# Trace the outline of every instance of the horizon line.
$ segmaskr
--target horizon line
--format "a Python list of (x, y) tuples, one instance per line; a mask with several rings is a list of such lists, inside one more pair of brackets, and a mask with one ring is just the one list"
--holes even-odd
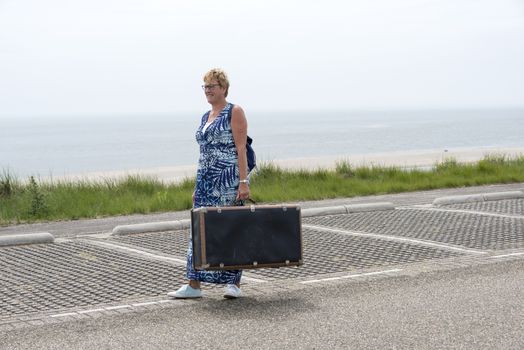
[[(517, 111), (524, 110), (524, 105), (522, 106), (488, 106), (490, 107), (471, 106), (451, 107), (453, 106), (437, 107), (392, 107), (370, 108), (313, 108), (293, 109), (289, 108), (273, 109), (251, 109), (248, 113), (274, 113), (285, 112), (308, 113), (316, 113), (320, 112), (324, 113), (351, 112), (355, 113), (366, 112), (373, 112), (377, 113), (384, 112), (405, 112), (428, 111), (440, 111), (444, 112), (449, 111), (497, 111), (506, 110)], [(177, 114), (187, 114), (202, 113), (203, 109), (191, 109), (193, 110), (153, 111), (129, 112), (96, 112), (92, 113), (70, 112), (65, 112), (34, 114), (27, 113), (15, 114), (0, 114), (0, 119), (4, 118), (9, 119), (15, 118), (36, 117), (40, 118), (51, 117), (105, 117), (109, 116), (120, 117), (140, 116), (149, 115), (165, 116)]]

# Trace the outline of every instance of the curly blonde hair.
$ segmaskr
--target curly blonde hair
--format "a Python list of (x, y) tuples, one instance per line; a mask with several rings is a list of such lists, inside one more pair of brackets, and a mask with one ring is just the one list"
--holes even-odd
[(213, 68), (204, 75), (203, 79), (205, 83), (209, 83), (213, 81), (214, 80), (216, 80), (220, 86), (226, 89), (225, 94), (225, 98), (228, 95), (229, 83), (228, 77), (225, 71), (219, 68)]

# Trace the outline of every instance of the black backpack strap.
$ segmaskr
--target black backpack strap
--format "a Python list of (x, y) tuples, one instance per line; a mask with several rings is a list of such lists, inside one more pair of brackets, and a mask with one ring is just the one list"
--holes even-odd
[[(256, 156), (254, 151), (251, 145), (253, 141), (252, 138), (247, 135), (246, 144), (246, 148), (248, 167), (247, 172), (248, 170), (248, 175), (256, 166)], [(231, 124), (232, 111), (235, 104), (230, 104), (230, 107), (228, 113), (228, 119)]]
[(231, 122), (232, 115), (232, 111), (235, 105), (231, 103), (229, 103), (230, 106), (229, 107), (228, 114), (227, 114), (229, 122)]

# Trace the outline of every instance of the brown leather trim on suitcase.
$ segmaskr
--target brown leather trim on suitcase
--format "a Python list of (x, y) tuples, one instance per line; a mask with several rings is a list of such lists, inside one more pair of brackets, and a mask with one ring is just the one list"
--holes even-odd
[(200, 212), (199, 214), (200, 224), (200, 228), (201, 258), (201, 266), (202, 268), (206, 268), (207, 263), (206, 254), (206, 238), (205, 223), (205, 219), (204, 212)]
[[(296, 210), (299, 211), (299, 220), (300, 226), (299, 224), (300, 237), (301, 249), (300, 256), (302, 257), (304, 256), (303, 253), (304, 252), (303, 247), (303, 240), (302, 221), (302, 214), (301, 207), (297, 205)], [(299, 263), (298, 267), (299, 266), (303, 265), (303, 260), (301, 259), (297, 262)]]
[(209, 210), (215, 210), (213, 211), (219, 210), (223, 211), (232, 210), (251, 210), (251, 208), (254, 208), (255, 210), (264, 208), (273, 209), (279, 209), (285, 207), (288, 209), (300, 209), (300, 206), (294, 205), (273, 205), (270, 204), (266, 205), (257, 205), (235, 206), (213, 207), (206, 208)]
[(257, 264), (256, 266), (252, 265), (228, 265), (221, 268), (220, 266), (211, 266), (205, 269), (210, 270), (234, 270), (238, 269), (242, 270), (249, 269), (272, 268), (287, 267), (297, 267), (303, 265), (302, 261), (295, 261), (293, 262), (289, 262), (289, 264), (283, 263), (261, 264)]

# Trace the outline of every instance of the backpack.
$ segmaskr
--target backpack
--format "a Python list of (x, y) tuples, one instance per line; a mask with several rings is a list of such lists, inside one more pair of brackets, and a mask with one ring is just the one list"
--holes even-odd
[[(247, 160), (247, 173), (250, 174), (250, 173), (256, 166), (256, 155), (254, 150), (251, 145), (253, 141), (251, 137), (247, 136), (246, 148)], [(232, 110), (235, 104), (231, 104), (231, 107), (228, 112), (228, 116), (229, 120), (231, 120)]]
[(256, 166), (256, 155), (252, 146), (251, 147), (253, 141), (251, 137), (247, 136), (246, 151), (247, 155), (247, 159), (248, 175)]

